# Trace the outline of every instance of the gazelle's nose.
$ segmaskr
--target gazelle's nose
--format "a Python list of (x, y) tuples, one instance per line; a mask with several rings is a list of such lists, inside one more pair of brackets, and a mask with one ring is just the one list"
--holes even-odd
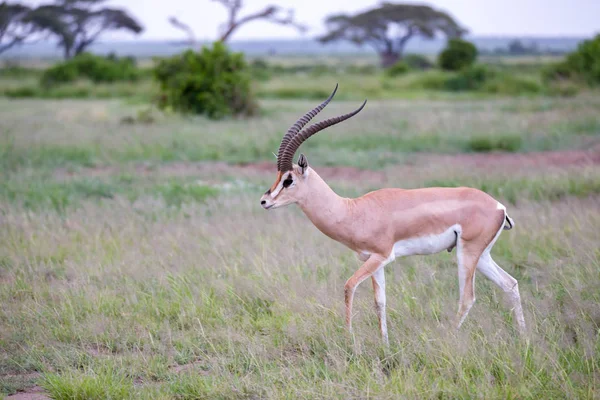
[(266, 203), (265, 199), (264, 201), (263, 199), (261, 202), (261, 205), (265, 205)]

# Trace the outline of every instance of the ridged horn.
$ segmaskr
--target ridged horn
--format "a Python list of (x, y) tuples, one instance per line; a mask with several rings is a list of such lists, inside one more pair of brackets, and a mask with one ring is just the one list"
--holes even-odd
[(320, 131), (326, 128), (339, 123), (352, 117), (360, 112), (365, 106), (367, 101), (366, 99), (361, 106), (353, 112), (336, 117), (331, 118), (310, 126), (293, 137), (283, 152), (281, 157), (278, 160), (280, 166), (279, 170), (284, 172), (292, 169), (292, 162), (295, 154), (300, 145), (310, 137)]
[(307, 113), (299, 119), (292, 125), (284, 136), (280, 144), (277, 156), (277, 165), (278, 171), (281, 171), (281, 161), (284, 151), (288, 144), (295, 135), (315, 116), (331, 101), (335, 94), (338, 88), (337, 82), (333, 91), (329, 97), (322, 103)]

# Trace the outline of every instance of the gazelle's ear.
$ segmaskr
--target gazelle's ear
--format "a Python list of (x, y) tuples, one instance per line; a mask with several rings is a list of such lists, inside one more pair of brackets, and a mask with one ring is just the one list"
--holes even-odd
[(305, 154), (300, 154), (298, 161), (298, 165), (301, 169), (302, 176), (303, 175), (307, 175), (306, 174), (308, 171), (308, 163), (307, 158), (303, 155)]

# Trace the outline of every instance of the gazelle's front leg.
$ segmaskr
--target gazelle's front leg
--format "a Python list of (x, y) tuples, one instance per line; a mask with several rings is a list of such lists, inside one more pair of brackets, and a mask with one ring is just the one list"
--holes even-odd
[(349, 331), (353, 330), (351, 322), (352, 316), (352, 307), (354, 294), (357, 286), (366, 279), (371, 276), (391, 260), (390, 259), (373, 253), (367, 260), (353, 275), (345, 284), (345, 294), (346, 316), (346, 324)]
[(388, 338), (386, 318), (386, 303), (385, 282), (385, 278), (384, 267), (382, 266), (372, 275), (372, 279), (375, 301), (375, 306), (379, 322), (380, 331), (381, 333), (382, 339), (387, 346), (389, 343)]

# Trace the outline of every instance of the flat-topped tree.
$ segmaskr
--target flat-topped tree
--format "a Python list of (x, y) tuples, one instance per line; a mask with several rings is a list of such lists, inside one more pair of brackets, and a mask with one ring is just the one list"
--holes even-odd
[(444, 12), (425, 5), (387, 3), (385, 2), (377, 7), (354, 15), (341, 14), (329, 16), (326, 21), (328, 32), (317, 39), (321, 42), (326, 43), (345, 40), (360, 45), (366, 44), (372, 46), (380, 56), (382, 66), (386, 67), (392, 65), (401, 59), (407, 42), (412, 38), (418, 36), (431, 39), (440, 33), (450, 38), (461, 37), (467, 30), (459, 25), (451, 16)]
[(41, 6), (32, 12), (30, 18), (33, 23), (57, 37), (59, 46), (63, 48), (65, 58), (70, 58), (83, 52), (105, 32), (117, 30), (125, 30), (137, 34), (142, 32), (143, 28), (138, 21), (125, 10), (117, 8), (101, 7), (107, 0), (58, 0), (51, 4)]
[[(243, 16), (239, 16), (244, 4), (242, 0), (213, 0), (223, 5), (226, 9), (228, 14), (227, 21), (221, 26), (218, 41), (227, 42), (236, 30), (247, 23), (258, 20), (262, 20), (281, 25), (294, 27), (301, 32), (306, 31), (306, 26), (297, 22), (294, 17), (293, 9), (285, 10), (280, 6), (271, 4), (258, 11)], [(175, 17), (170, 17), (169, 21), (174, 27), (183, 31), (190, 39), (194, 37), (193, 33), (189, 26)]]
[(22, 44), (36, 31), (36, 27), (27, 21), (27, 17), (31, 9), (25, 5), (17, 3), (4, 1), (0, 3), (0, 54), (15, 46)]

